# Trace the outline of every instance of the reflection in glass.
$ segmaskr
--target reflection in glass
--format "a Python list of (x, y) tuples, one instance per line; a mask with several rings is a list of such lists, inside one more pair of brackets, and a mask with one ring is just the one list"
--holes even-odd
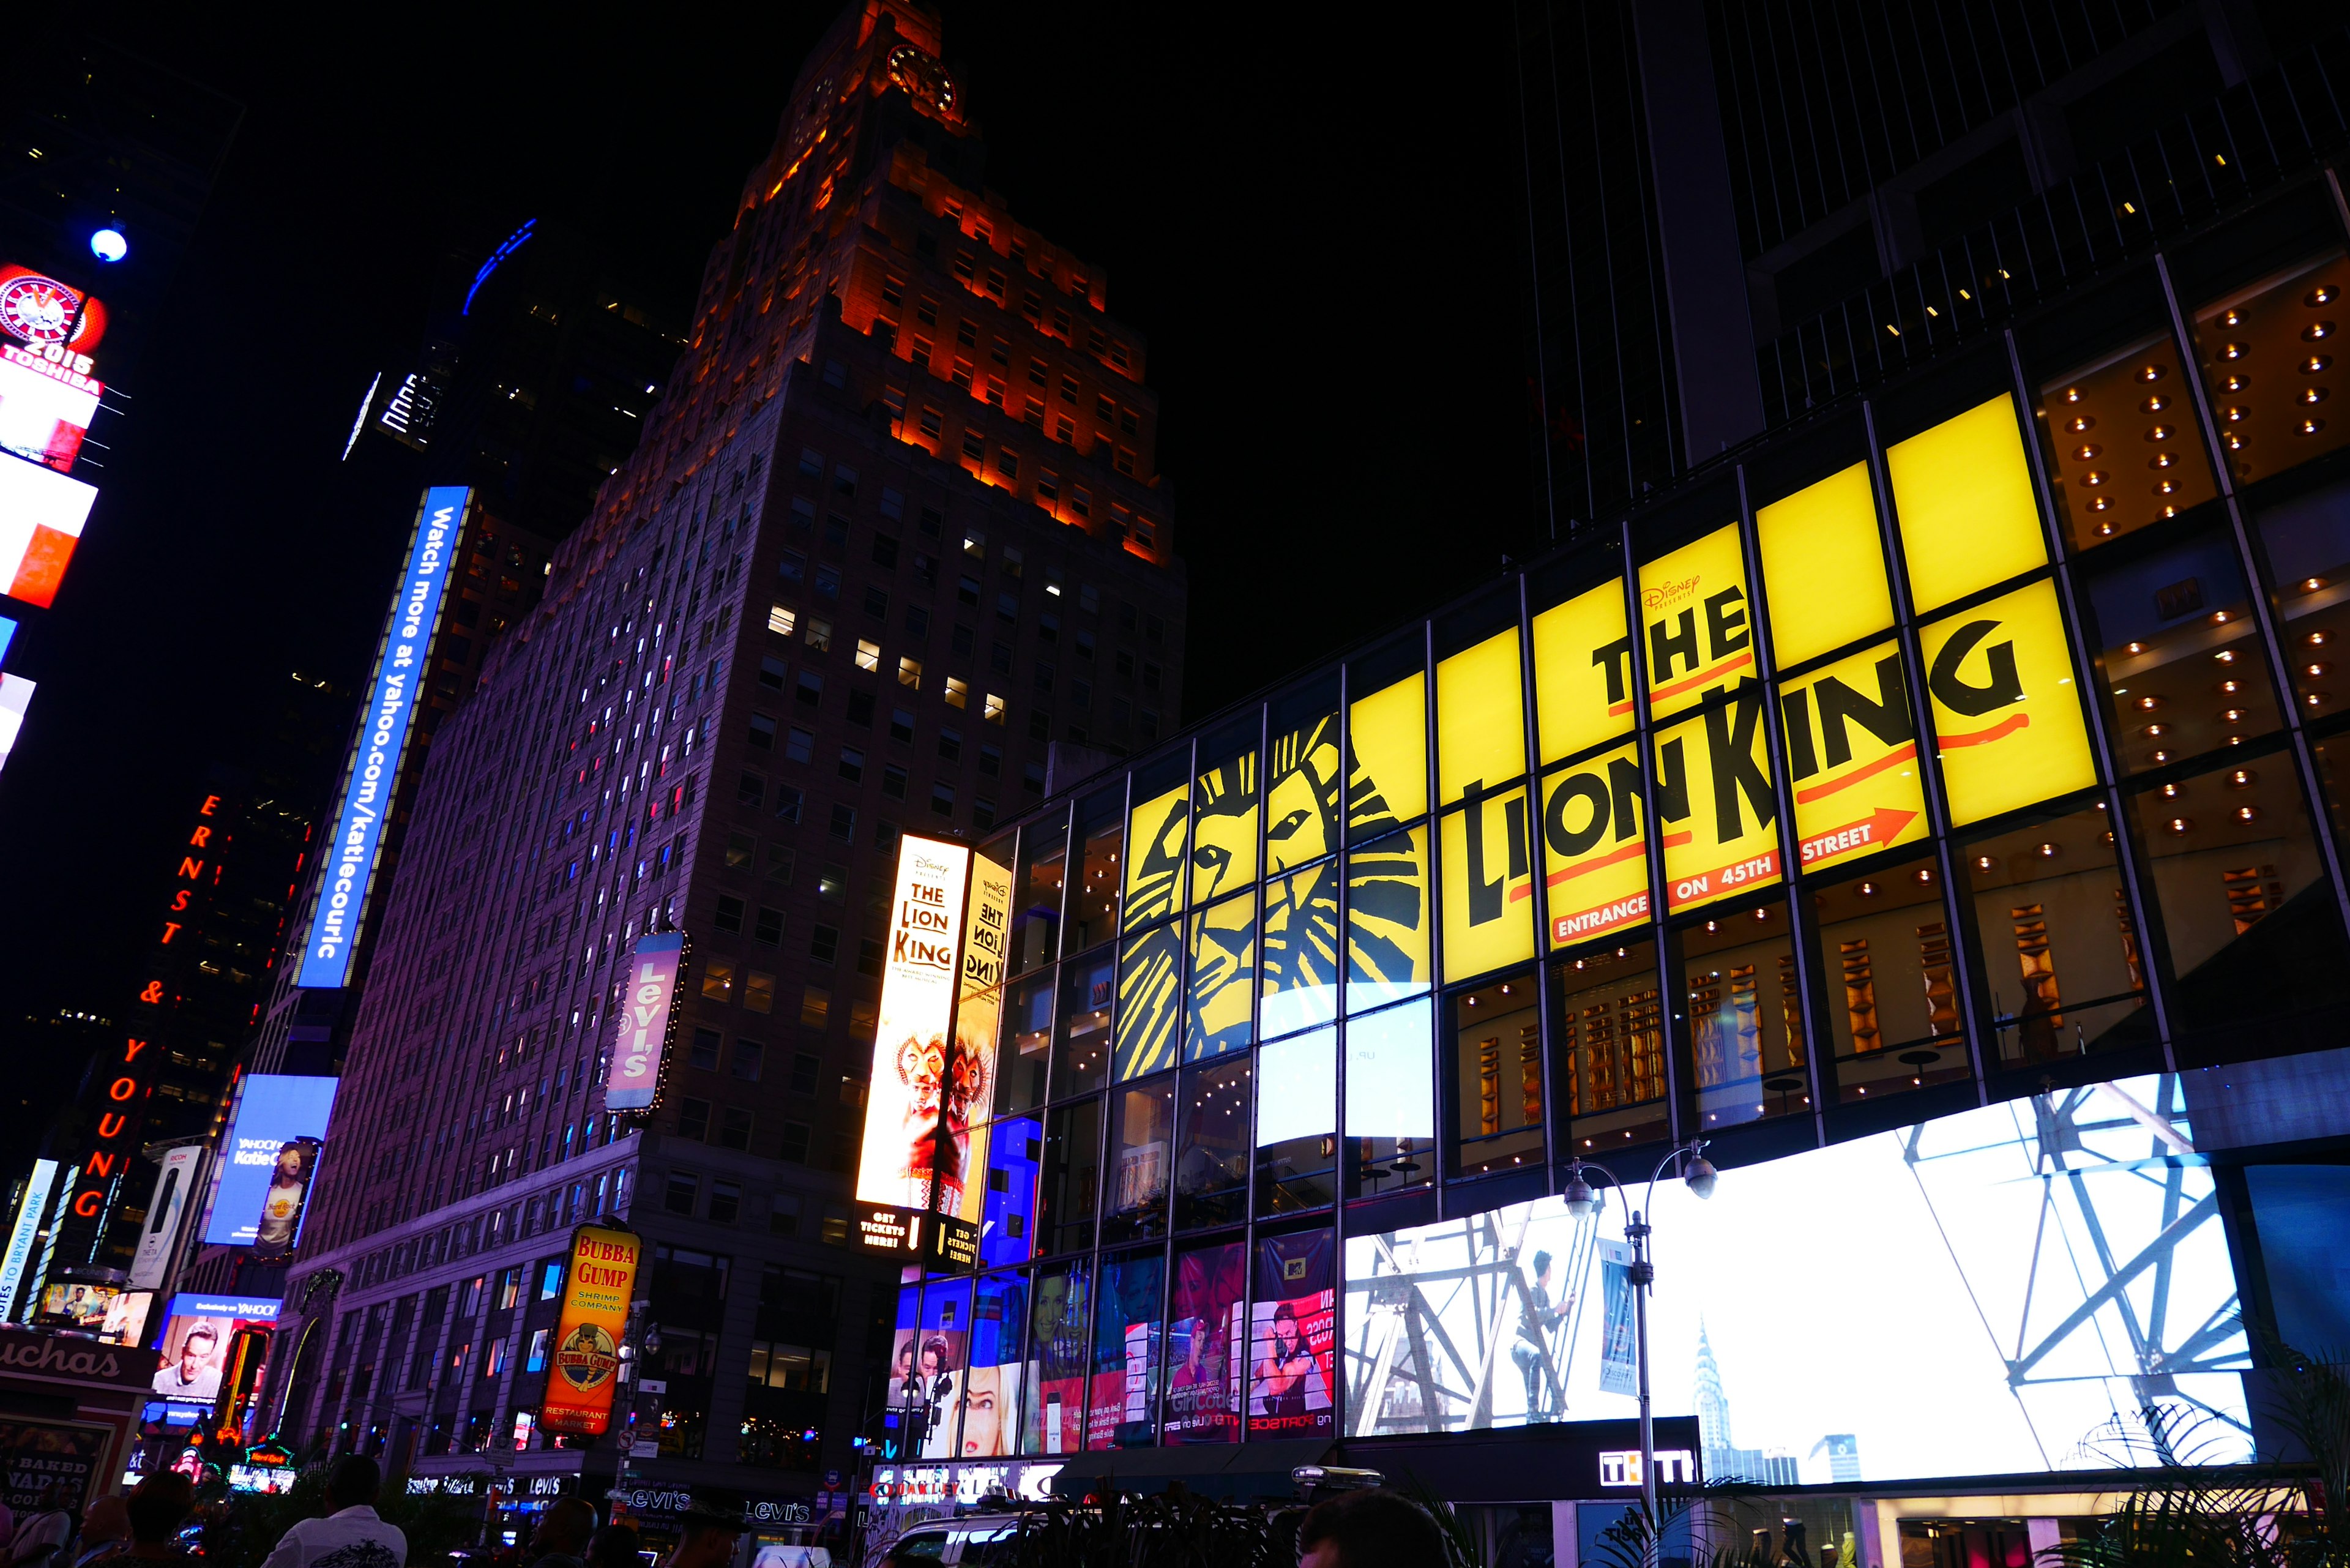
[(1476, 1175), (1512, 1168), (1542, 1158), (1544, 1088), (1536, 989), (1530, 973), (1522, 971), (1451, 998), (1451, 1036), (1448, 1070), (1453, 1126), (1447, 1163), (1450, 1175)]
[(1103, 948), (1064, 963), (1060, 969), (1060, 993), (1056, 1046), (1053, 1057), (1053, 1099), (1058, 1099), (1100, 1087), (1106, 1079), (1112, 1030), (1114, 949)]
[(1076, 819), (1077, 852), (1080, 857), (1078, 884), (1068, 898), (1068, 950), (1079, 950), (1107, 940), (1116, 931), (1121, 884), (1120, 863), (1125, 838), (1122, 787), (1102, 792), (1078, 804)]
[(2177, 344), (2167, 332), (2142, 339), (2052, 380), (2042, 388), (2038, 410), (2060, 511), (2073, 547), (2079, 550), (2174, 515), (2214, 496), (2216, 490)]
[(1087, 1449), (1150, 1446), (1154, 1443), (1159, 1387), (1163, 1358), (1165, 1256), (1157, 1249), (1147, 1251), (1103, 1257), (1093, 1340), (1092, 1385), (1086, 1438)]
[(1337, 720), (1333, 711), (1274, 739), (1270, 753), (1265, 827), (1267, 871), (1279, 871), (1320, 858), (1336, 847), (1341, 792)]
[(1196, 905), (1255, 881), (1257, 875), (1256, 753), (1253, 750), (1215, 765), (1200, 775), (1194, 795), (1191, 869), (1191, 899)]
[(2195, 311), (2196, 348), (2222, 441), (2240, 482), (2257, 481), (2337, 449), (2350, 431), (2334, 398), (2345, 389), (2337, 348), (2345, 320), (2344, 295), (2350, 283), (2350, 258), (2337, 251), (2296, 264)]
[(1348, 885), (1347, 1007), (1351, 1013), (1428, 992), (1432, 973), (1427, 845), (1424, 827), (1385, 836), (1352, 852), (1347, 857)]
[(2282, 722), (2231, 535), (2222, 523), (2195, 538), (2102, 571), (2088, 584), (2121, 763), (2134, 772), (2241, 743), (2278, 728)]
[(1006, 989), (995, 1096), (996, 1115), (1032, 1108), (1045, 1102), (1052, 1036), (1054, 973), (1049, 971), (1014, 982)]
[(2350, 632), (2350, 482), (2338, 482), (2314, 492), (2262, 508), (2258, 524), (2273, 576), (2284, 641), (2283, 651), (2295, 691), (2296, 704), (2306, 723), (2322, 721), (2342, 711), (2346, 693), (2336, 673), (2338, 657)]
[(1810, 1110), (1802, 1006), (1783, 902), (1708, 920), (1680, 933), (1692, 1057), (1701, 1126), (1708, 1130)]
[(1256, 909), (1253, 889), (1198, 912), (1191, 919), (1191, 968), (1187, 1001), (1183, 1058), (1187, 1063), (1247, 1047), (1253, 1038), (1253, 1009), (1256, 986)]
[(1661, 995), (1653, 941), (1646, 934), (1619, 946), (1594, 949), (1555, 963), (1555, 1031), (1567, 1063), (1566, 1106), (1571, 1140), (1577, 1150), (1593, 1151), (1663, 1137), (1669, 1129)]
[(1975, 908), (1976, 966), (1992, 1007), (1998, 1066), (2022, 1066), (2137, 1042), (2149, 1034), (2135, 1015), (2147, 1005), (2141, 940), (2121, 885), (2106, 812), (2100, 806), (1963, 845), (1959, 851)]
[(1956, 984), (1952, 937), (1932, 857), (1929, 856), (1840, 882), (1808, 885), (1817, 921), (1816, 961), (1825, 981), (1836, 1098), (1840, 1103), (1881, 1096), (1920, 1085), (1965, 1078), (1971, 1073), (1964, 1039), (1964, 1007)]
[(1120, 944), (1114, 1050), (1115, 1076), (1119, 1082), (1174, 1065), (1176, 1033), (1182, 1011), (1180, 983), (1183, 923), (1178, 920), (1150, 929)]
[(1040, 1231), (1044, 1238), (1043, 1252), (1060, 1252), (1085, 1249), (1093, 1243), (1095, 1210), (1100, 1186), (1101, 1101), (1094, 1097), (1048, 1113), (1040, 1181)]
[(1257, 1054), (1256, 1160), (1259, 1214), (1278, 1213), (1325, 1206), (1333, 1200), (1336, 1161), (1336, 1030), (1326, 1028), (1262, 1047)]
[(1245, 1217), (1251, 1147), (1251, 1059), (1243, 1054), (1185, 1069), (1177, 1106), (1180, 1137), (1175, 1171), (1175, 1225), (1180, 1230), (1236, 1221)]
[(1043, 1150), (1044, 1123), (1035, 1115), (1002, 1116), (992, 1126), (987, 1142), (987, 1185), (981, 1211), (980, 1260), (983, 1267), (995, 1267), (1025, 1262), (1035, 1251), (1038, 1179)]
[(1177, 1253), (1170, 1309), (1168, 1362), (1170, 1368), (1162, 1439), (1167, 1445), (1237, 1442), (1246, 1343), (1244, 1323), (1245, 1244), (1230, 1242)]
[(2206, 1029), (2322, 1012), (2336, 1017), (2345, 952), (2335, 901), (2325, 879), (2312, 823), (2288, 753), (2272, 753), (2134, 795), (2130, 804), (2160, 913), (2177, 1004), (2174, 1028)]
[(1261, 1030), (1269, 1039), (1336, 1019), (1337, 1010), (1338, 863), (1334, 857), (1311, 869), (1265, 883), (1263, 928)]
[(1165, 1233), (1173, 1128), (1175, 1081), (1172, 1075), (1118, 1093), (1114, 1097), (1109, 1199), (1102, 1222), (1102, 1240), (1107, 1243)]
[(1022, 834), (1022, 851), (1014, 886), (1012, 973), (1022, 973), (1056, 957), (1066, 861), (1066, 818), (1048, 818), (1045, 823), (1028, 826)]
[(1061, 1455), (1083, 1450), (1092, 1297), (1089, 1263), (1081, 1260), (1038, 1271), (1031, 1303), (1026, 1375), (1024, 1378), (1022, 1452), (1026, 1455)]
[(1432, 1002), (1426, 998), (1377, 1013), (1351, 1018), (1347, 1026), (1346, 1134), (1353, 1160), (1349, 1187), (1350, 1195), (1376, 1196), (1432, 1182), (1435, 1117), (1433, 1099)]

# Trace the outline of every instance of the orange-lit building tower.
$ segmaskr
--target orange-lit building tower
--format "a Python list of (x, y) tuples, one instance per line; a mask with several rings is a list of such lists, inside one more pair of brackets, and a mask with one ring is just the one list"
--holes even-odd
[[(881, 1399), (867, 1371), (874, 1314), (890, 1310), (896, 1273), (841, 1248), (875, 1032), (884, 919), (900, 835), (983, 836), (1070, 777), (1176, 729), (1184, 607), (1139, 335), (1107, 316), (1104, 272), (1016, 222), (981, 180), (982, 149), (927, 10), (872, 0), (845, 14), (798, 76), (774, 152), (747, 179), (731, 234), (712, 249), (683, 358), (590, 514), (554, 555), (543, 598), (483, 660), (477, 688), (438, 730), (385, 912), (298, 1260), (290, 1267), (267, 1406), (289, 1441), (322, 1438), (424, 1477), (484, 1473), (494, 1444), (551, 1488), (626, 1469), (657, 1490), (687, 1481), (805, 1499)], [(545, 1285), (571, 1225), (620, 1221), (644, 1238), (648, 1270), (634, 1289), (662, 1332), (632, 1453), (612, 1434), (559, 1448), (533, 1434), (559, 1300)], [(692, 940), (665, 1090), (649, 1117), (608, 1113), (601, 1091), (614, 1008), (635, 938), (668, 928)]]

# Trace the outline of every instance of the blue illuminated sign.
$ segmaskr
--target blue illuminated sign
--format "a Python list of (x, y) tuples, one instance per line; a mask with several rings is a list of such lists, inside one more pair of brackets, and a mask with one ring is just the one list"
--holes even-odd
[(248, 1297), (226, 1293), (180, 1293), (171, 1299), (167, 1316), (204, 1316), (228, 1318), (245, 1322), (272, 1323), (277, 1320), (282, 1303), (278, 1297)]
[(121, 261), (127, 255), (128, 246), (126, 237), (119, 231), (109, 227), (97, 230), (90, 235), (89, 245), (92, 252), (100, 261), (111, 264)]
[[(339, 1079), (322, 1075), (247, 1075), (239, 1085), (230, 1126), (215, 1163), (215, 1179), (201, 1236), (207, 1245), (254, 1247), (273, 1188), (295, 1179), (295, 1172), (282, 1168), (286, 1145), (325, 1138)], [(298, 1178), (306, 1185), (314, 1173), (305, 1168)]]
[(498, 246), (478, 270), (469, 288), (461, 310), (461, 316), (468, 316), (475, 295), (500, 264), (516, 251), (532, 236), (536, 219), (532, 218)]
[(17, 624), (14, 619), (0, 615), (0, 666), (5, 666), (7, 651), (17, 628)]
[(379, 864), (382, 833), (425, 676), (427, 648), (439, 621), (450, 571), (458, 553), (471, 493), (464, 487), (436, 487), (427, 491), (368, 693), (359, 736), (349, 762), (326, 856), (312, 926), (307, 937), (296, 985), (330, 989), (347, 984), (368, 890)]

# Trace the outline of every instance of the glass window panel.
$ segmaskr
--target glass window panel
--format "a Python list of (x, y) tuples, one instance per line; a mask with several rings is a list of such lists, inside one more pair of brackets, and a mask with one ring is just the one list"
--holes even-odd
[(1660, 718), (1693, 707), (1713, 691), (1752, 677), (1753, 667), (1751, 623), (1740, 533), (1734, 523), (1640, 566), (1638, 578), (1648, 665), (1648, 697), (1652, 717)]
[(1115, 1077), (1120, 1082), (1174, 1065), (1177, 1030), (1182, 1012), (1180, 980), (1183, 930), (1181, 922), (1170, 922), (1120, 944), (1114, 1057)]
[(1427, 773), (1424, 675), (1417, 672), (1349, 705), (1347, 816), (1350, 835), (1382, 832), (1390, 825), (1420, 815), (1427, 807)]
[(1024, 1338), (1030, 1307), (1025, 1277), (1014, 1272), (982, 1276), (976, 1282), (971, 1324), (971, 1344), (959, 1452), (962, 1458), (1003, 1457), (1016, 1452), (1024, 1366)]
[(1163, 1359), (1165, 1253), (1157, 1250), (1102, 1258), (1091, 1363), (1092, 1383), (1087, 1429), (1087, 1449), (1095, 1450), (1153, 1445), (1156, 1438), (1158, 1394)]
[(1079, 1251), (1093, 1244), (1095, 1212), (1100, 1188), (1101, 1100), (1094, 1097), (1048, 1113), (1040, 1181), (1040, 1230), (1044, 1237), (1043, 1252)]
[(1426, 999), (1349, 1021), (1346, 1033), (1347, 1067), (1345, 1128), (1354, 1160), (1350, 1195), (1376, 1196), (1431, 1181), (1435, 1116), (1433, 1098), (1432, 1002)]
[(994, 1104), (997, 1116), (1030, 1109), (1044, 1103), (1046, 1096), (1046, 1075), (1053, 1035), (1053, 1001), (1056, 975), (1049, 971), (1017, 981), (1006, 988)]
[(1080, 1260), (1038, 1271), (1032, 1297), (1023, 1403), (1023, 1454), (1048, 1456), (1079, 1452), (1083, 1448), (1092, 1300), (1090, 1264)]
[(1347, 1006), (1350, 1012), (1369, 1009), (1429, 991), (1432, 971), (1428, 857), (1424, 827), (1389, 835), (1347, 855)]
[(970, 1280), (932, 1280), (923, 1287), (920, 1328), (917, 1346), (917, 1375), (921, 1400), (913, 1427), (923, 1435), (910, 1451), (923, 1459), (951, 1459), (957, 1453), (963, 1379), (967, 1364), (972, 1284)]
[(1544, 1094), (1542, 1041), (1535, 985), (1531, 972), (1523, 972), (1450, 998), (1451, 1023), (1448, 1069), (1452, 1136), (1448, 1147), (1448, 1174), (1458, 1176), (1487, 1174), (1542, 1161)]
[(2350, 259), (2338, 251), (2298, 264), (2195, 311), (2194, 327), (2198, 356), (2224, 443), (2240, 482), (2256, 481), (2339, 448), (2350, 429), (2332, 397), (2345, 390), (2337, 345), (2345, 320), (2344, 292), (2350, 284)]
[(1770, 780), (1760, 684), (1749, 681), (1733, 693), (1710, 704), (1700, 714), (1659, 732), (1654, 741), (1657, 757), (1656, 795), (1670, 911), (1680, 911), (1771, 885), (1780, 880), (1776, 830), (1776, 796)]
[(1757, 539), (1767, 598), (1774, 661), (1779, 668), (1791, 667), (1891, 627), (1893, 615), (1872, 488), (1866, 463), (1858, 463), (1756, 511)]
[(1253, 1010), (1257, 982), (1256, 961), (1257, 912), (1255, 894), (1253, 889), (1202, 910), (1190, 919), (1191, 975), (1187, 996), (1183, 1060), (1190, 1062), (1246, 1047), (1253, 1038)]
[(1707, 1132), (1756, 1120), (1809, 1112), (1810, 1101), (1802, 1004), (1783, 901), (1709, 920), (1681, 932), (1682, 968), (1700, 1125)]
[(1179, 1252), (1174, 1261), (1169, 1326), (1169, 1387), (1161, 1441), (1169, 1445), (1228, 1443), (1239, 1440), (1247, 1345), (1245, 1324), (1246, 1244), (1231, 1242)]
[(1523, 785), (1494, 796), (1481, 798), (1440, 819), (1443, 880), (1443, 968), (1447, 980), (1468, 978), (1532, 957), (1532, 862), (1526, 818), (1528, 793)]
[(1324, 1206), (1333, 1201), (1336, 1158), (1335, 1122), (1336, 1107), (1336, 1030), (1326, 1028), (1262, 1047), (1257, 1054), (1256, 1154), (1258, 1213), (1279, 1213)]
[(2274, 578), (2286, 657), (2299, 708), (2308, 722), (2328, 718), (2341, 711), (2344, 690), (2335, 673), (2338, 657), (2350, 627), (2350, 482), (2340, 482), (2261, 509), (2258, 524)]
[(1462, 651), (1440, 659), (1437, 664), (1439, 787), (1439, 805), (1451, 805), (1473, 792), (1504, 784), (1524, 774), (1524, 717), (1519, 635), (1514, 625)]
[(1024, 1262), (1034, 1254), (1040, 1168), (1043, 1156), (1044, 1123), (1036, 1115), (1015, 1115), (998, 1118), (991, 1127), (985, 1143), (987, 1163), (986, 1186), (980, 1216), (979, 1254), (982, 1267), (995, 1267)]
[(1178, 1229), (1191, 1229), (1240, 1220), (1246, 1215), (1251, 1148), (1251, 1059), (1244, 1054), (1185, 1069), (1177, 1105), (1180, 1138), (1175, 1170), (1175, 1221)]
[(2225, 748), (2281, 727), (2282, 720), (2233, 540), (2222, 519), (2221, 525), (2169, 547), (2098, 572), (2087, 587), (2113, 718), (2117, 758), (2126, 770), (2137, 771)]
[(1840, 881), (1805, 884), (1816, 917), (1815, 961), (1825, 979), (1835, 1098), (1842, 1104), (1969, 1076), (1971, 1070), (1964, 1038), (1964, 1008), (1954, 980), (1952, 937), (1932, 858), (1929, 855)]
[(1070, 894), (1066, 916), (1069, 925), (1066, 947), (1076, 951), (1107, 940), (1117, 929), (1121, 887), (1120, 861), (1126, 837), (1121, 791), (1106, 791), (1080, 804), (1077, 814), (1079, 884)]
[(1939, 763), (1953, 821), (1964, 825), (2086, 787), (2097, 780), (2054, 587), (2045, 579), (1921, 628), (1920, 640)]
[(1257, 758), (1253, 750), (1220, 763), (1199, 775), (1193, 800), (1191, 898), (1194, 906), (1252, 883), (1258, 875)]
[[(2337, 909), (2290, 754), (2273, 752), (2132, 796), (2131, 805), (2160, 912), (2173, 983), (2174, 1029), (2243, 1028), (2262, 1022), (2338, 1015), (2338, 990), (2345, 958)], [(2300, 1048), (2272, 1038), (2268, 1051)]]
[(1338, 725), (1336, 712), (1319, 717), (1273, 740), (1268, 763), (1265, 843), (1266, 870), (1275, 872), (1316, 860), (1337, 847), (1338, 816), (1343, 784), (1339, 766)]
[(1886, 458), (1914, 610), (1920, 615), (2045, 564), (2048, 556), (2012, 397), (2002, 396), (1889, 447)]
[(1790, 778), (1794, 787), (1800, 866), (1807, 873), (1845, 859), (1920, 839), (1929, 832), (1916, 740), (1898, 649), (1887, 642), (1782, 685), (1780, 697)]
[(1062, 965), (1056, 1044), (1053, 1055), (1053, 1099), (1058, 1099), (1100, 1087), (1105, 1082), (1109, 1063), (1113, 1012), (1113, 949), (1102, 948)]
[(1630, 681), (1630, 639), (1626, 628), (1623, 583), (1614, 577), (1535, 616), (1532, 623), (1541, 760), (1545, 765), (1631, 730), (1634, 722)]
[(1181, 907), (1187, 879), (1184, 876), (1190, 788), (1180, 784), (1134, 808), (1128, 840), (1128, 851), (1122, 919), (1125, 929), (1131, 929), (1170, 915)]
[(1251, 1439), (1328, 1437), (1334, 1426), (1336, 1377), (1336, 1241), (1327, 1231), (1258, 1239), (1252, 1286), (1250, 1359), (1246, 1406)]
[(1109, 1191), (1102, 1223), (1102, 1241), (1113, 1242), (1165, 1233), (1172, 1158), (1175, 1078), (1170, 1075), (1150, 1083), (1117, 1092), (1112, 1100)]
[(1565, 1092), (1570, 1139), (1575, 1151), (1597, 1153), (1668, 1136), (1669, 1121), (1661, 996), (1654, 941), (1644, 935), (1613, 948), (1599, 947), (1557, 961), (1554, 966), (1555, 1033), (1568, 1066)]
[(2147, 1003), (2140, 938), (2121, 886), (2107, 815), (2101, 805), (1960, 846), (1960, 854), (1974, 905), (1977, 940), (1976, 967), (1991, 1006), (1996, 1046), (1986, 1064), (2011, 1069), (2151, 1039), (2151, 1019), (2137, 1017)]
[(2053, 487), (2068, 538), (2076, 551), (2135, 531), (2214, 497), (2216, 489), (2175, 340), (2166, 332), (2140, 340), (2053, 380), (2041, 388), (2040, 423), (2048, 443)]
[(1643, 925), (1650, 914), (1645, 835), (1641, 827), (1642, 803), (1638, 742), (1629, 742), (1551, 775), (1542, 783), (1543, 831), (1546, 857), (1551, 946), (1564, 946)]
[(1014, 890), (1012, 973), (1023, 973), (1058, 956), (1058, 939), (1067, 858), (1067, 834), (1066, 819), (1030, 826), (1023, 831), (1020, 860)]
[(1337, 943), (1339, 867), (1334, 858), (1311, 869), (1265, 883), (1262, 933), (1261, 981), (1261, 1028), (1264, 1037), (1275, 1037), (1336, 1019), (1338, 1001)]

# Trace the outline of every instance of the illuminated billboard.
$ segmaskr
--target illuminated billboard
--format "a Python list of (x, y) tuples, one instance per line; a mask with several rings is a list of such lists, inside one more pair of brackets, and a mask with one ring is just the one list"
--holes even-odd
[(609, 1066), (605, 1102), (610, 1110), (650, 1110), (657, 1103), (663, 1072), (671, 1052), (675, 1002), (691, 950), (682, 932), (648, 933), (637, 940), (625, 994), (617, 1012), (618, 1033)]
[(15, 1322), (16, 1303), (31, 1262), (33, 1246), (47, 1218), (58, 1176), (59, 1162), (49, 1158), (37, 1158), (24, 1188), (4, 1252), (0, 1254), (0, 1323)]
[(21, 265), (0, 265), (0, 333), (43, 349), (53, 348), (79, 361), (102, 341), (108, 319), (104, 305), (96, 297)]
[(282, 1303), (277, 1299), (202, 1293), (184, 1293), (172, 1296), (157, 1345), (159, 1364), (151, 1384), (151, 1392), (169, 1399), (209, 1404), (218, 1397), (236, 1335), (244, 1329), (274, 1327)]
[(0, 343), (0, 449), (65, 472), (70, 471), (97, 410), (104, 384), (64, 364), (55, 363), (36, 352), (15, 345)]
[(544, 1430), (586, 1436), (600, 1435), (608, 1428), (620, 1361), (619, 1353), (641, 1261), (642, 1242), (632, 1231), (581, 1225), (574, 1234), (552, 1361), (537, 1423)]
[[(2211, 1171), (2196, 1151), (2178, 1077), (2162, 1075), (2087, 1086), (1981, 1108), (1723, 1173), (1710, 1200), (1669, 1179), (1656, 1189), (1652, 1220), (1660, 1247), (1648, 1324), (1656, 1409), (1701, 1418), (1705, 1478), (1765, 1481), (1792, 1466), (1805, 1484), (1827, 1484), (1839, 1459), (1864, 1480), (2020, 1473), (2143, 1461), (2151, 1446), (2137, 1412), (2151, 1403), (2194, 1428), (2178, 1445), (2202, 1463), (2251, 1459), (2242, 1370), (2251, 1365)], [(1605, 1206), (1580, 1220), (1555, 1197), (1345, 1241), (1343, 1404), (1351, 1435), (1426, 1434), (1636, 1416), (1621, 1194), (1604, 1188)], [(1821, 1314), (1816, 1291), (1756, 1289), (1815, 1265), (1850, 1287), (1848, 1309)], [(1921, 1312), (1870, 1303), (1939, 1303)]]
[[(951, 1168), (958, 1174), (986, 1170), (1003, 982), (1006, 971), (1013, 881), (1011, 868), (979, 852), (971, 857), (953, 1029), (953, 1046), (960, 1113), (951, 1107), (949, 1135), (953, 1144)], [(954, 1211), (966, 1224), (980, 1224), (989, 1202), (996, 1197), (983, 1179), (963, 1179)]]
[(335, 988), (347, 984), (369, 889), (377, 868), (384, 826), (427, 672), (427, 651), (442, 613), (450, 571), (459, 554), (471, 493), (463, 487), (436, 487), (426, 491), (413, 531), (404, 575), (396, 594), (371, 677), (357, 742), (348, 762), (324, 858), (324, 871), (296, 983), (303, 987)]
[[(286, 1225), (297, 1227), (317, 1145), (326, 1134), (338, 1081), (331, 1077), (277, 1075), (247, 1075), (241, 1082), (203, 1236), (205, 1244), (255, 1247), (269, 1212), (292, 1203)], [(307, 1163), (288, 1158), (286, 1149), (308, 1145), (311, 1151)], [(289, 1249), (296, 1236), (288, 1229), (283, 1243)]]
[(98, 493), (94, 487), (39, 464), (0, 452), (0, 593), (44, 608), (51, 606)]
[(132, 1288), (150, 1290), (161, 1288), (181, 1235), (194, 1207), (195, 1190), (203, 1172), (208, 1148), (202, 1144), (176, 1147), (164, 1152), (154, 1194), (150, 1202), (129, 1278)]
[(255, 1223), (252, 1258), (255, 1262), (281, 1262), (292, 1255), (310, 1190), (314, 1183), (321, 1139), (307, 1136), (288, 1138), (279, 1146)]
[(0, 673), (0, 768), (4, 768), (21, 731), (36, 689), (36, 683), (18, 675)]
[(951, 1020), (958, 981), (970, 851), (959, 845), (908, 836), (900, 842), (857, 1193), (858, 1201), (920, 1210), (931, 1210), (935, 1183), (942, 1211), (959, 1212), (964, 1182), (956, 1157), (967, 1145), (972, 1106), (983, 1101), (989, 1085), (970, 1079), (985, 1064), (964, 1059), (955, 1049)]

